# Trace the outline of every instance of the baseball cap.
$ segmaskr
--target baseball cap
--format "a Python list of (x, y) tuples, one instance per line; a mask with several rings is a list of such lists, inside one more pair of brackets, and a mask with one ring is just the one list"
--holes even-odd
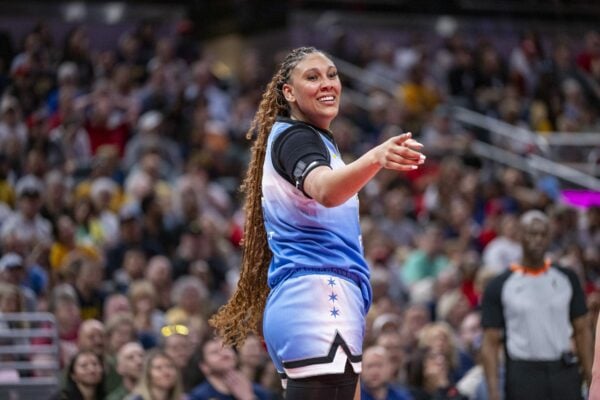
[(17, 197), (28, 196), (39, 196), (43, 192), (44, 186), (40, 179), (32, 175), (26, 175), (17, 181), (16, 186), (16, 191)]
[(146, 132), (151, 131), (157, 128), (161, 124), (163, 120), (163, 116), (160, 112), (153, 110), (145, 112), (139, 119), (138, 124), (138, 130)]
[(24, 266), (23, 259), (21, 256), (13, 252), (9, 252), (0, 258), (0, 272), (3, 272), (7, 270), (22, 267)]

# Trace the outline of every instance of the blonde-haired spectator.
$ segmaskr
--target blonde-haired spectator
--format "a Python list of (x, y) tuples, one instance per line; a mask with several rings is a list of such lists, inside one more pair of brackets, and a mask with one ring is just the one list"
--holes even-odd
[(183, 400), (184, 398), (180, 374), (173, 359), (162, 351), (154, 350), (147, 355), (144, 363), (140, 381), (134, 390), (132, 396), (128, 397), (129, 400), (152, 400), (156, 399), (169, 400)]
[(466, 296), (460, 289), (454, 289), (443, 294), (438, 300), (436, 308), (436, 315), (439, 320), (447, 322), (455, 331), (458, 330), (462, 321), (470, 311), (471, 309), (468, 298)]
[(449, 324), (445, 322), (434, 322), (425, 326), (421, 331), (419, 335), (419, 347), (429, 349), (434, 353), (443, 355), (448, 361), (449, 365), (449, 377), (452, 383), (456, 383), (474, 364), (473, 360), (465, 353), (460, 350), (455, 332)]

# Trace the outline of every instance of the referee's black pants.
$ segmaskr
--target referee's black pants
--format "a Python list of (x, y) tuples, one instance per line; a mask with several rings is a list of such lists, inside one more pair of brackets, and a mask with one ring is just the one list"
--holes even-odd
[(508, 360), (507, 363), (505, 389), (506, 391), (505, 400), (582, 400), (582, 383), (579, 371), (579, 365), (576, 363), (569, 365), (562, 361), (522, 361)]

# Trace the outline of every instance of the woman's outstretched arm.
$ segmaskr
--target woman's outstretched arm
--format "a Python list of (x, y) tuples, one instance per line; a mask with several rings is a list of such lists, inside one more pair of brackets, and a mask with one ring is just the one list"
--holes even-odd
[(327, 207), (334, 207), (342, 204), (357, 193), (382, 169), (389, 169), (399, 171), (412, 171), (425, 161), (425, 156), (418, 151), (423, 147), (420, 143), (411, 138), (411, 133), (406, 133), (391, 138), (379, 145), (371, 149), (359, 158), (342, 168), (333, 170), (325, 166), (317, 167), (308, 174), (304, 181), (304, 191), (319, 203)]

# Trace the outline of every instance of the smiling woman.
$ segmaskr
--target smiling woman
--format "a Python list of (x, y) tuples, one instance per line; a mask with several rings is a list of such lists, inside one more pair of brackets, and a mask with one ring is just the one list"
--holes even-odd
[(399, 171), (415, 170), (426, 159), (419, 151), (422, 145), (411, 138), (411, 133), (398, 135), (375, 147), (350, 164), (344, 164), (329, 126), (338, 113), (342, 89), (335, 65), (327, 55), (313, 47), (301, 47), (289, 53), (267, 87), (247, 137), (254, 140), (252, 158), (243, 186), (246, 197), (246, 215), (243, 262), (238, 287), (230, 300), (211, 321), (228, 343), (240, 345), (249, 333), (262, 332), (270, 355), (287, 388), (286, 399), (358, 399), (357, 382), (361, 369), (362, 345), (366, 314), (371, 303), (368, 265), (364, 259), (358, 213), (358, 191), (383, 168)]

